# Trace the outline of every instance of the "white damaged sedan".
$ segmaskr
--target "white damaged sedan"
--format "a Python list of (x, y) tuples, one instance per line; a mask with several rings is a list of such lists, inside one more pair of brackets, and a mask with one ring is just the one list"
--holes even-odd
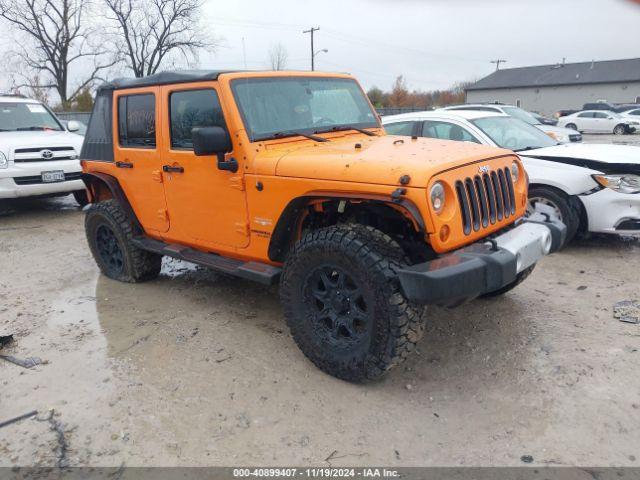
[(467, 141), (511, 149), (519, 154), (522, 159), (530, 180), (529, 193), (530, 208), (534, 210), (536, 202), (550, 206), (567, 226), (567, 243), (580, 231), (617, 234), (640, 234), (640, 147), (623, 145), (587, 144), (578, 143), (560, 144), (539, 130), (519, 120), (506, 115), (486, 112), (460, 110), (456, 111), (413, 112), (408, 114), (383, 117), (383, 124), (389, 134), (429, 137), (444, 140)]

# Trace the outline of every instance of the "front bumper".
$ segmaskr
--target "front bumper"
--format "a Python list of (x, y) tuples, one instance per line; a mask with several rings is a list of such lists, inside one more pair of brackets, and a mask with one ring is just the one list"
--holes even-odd
[[(45, 162), (10, 163), (8, 169), (0, 169), (0, 199), (16, 198), (69, 193), (78, 190), (82, 190), (86, 188), (80, 177), (81, 167), (78, 160), (54, 160)], [(42, 172), (55, 170), (64, 171), (67, 180), (59, 182), (44, 183), (40, 180)]]
[(566, 226), (555, 219), (545, 218), (540, 214), (534, 214), (516, 227), (488, 241), (474, 244), (428, 262), (411, 266), (399, 271), (398, 275), (404, 294), (410, 301), (420, 304), (433, 304), (443, 306), (454, 306), (477, 297), (500, 289), (516, 281), (518, 274), (535, 264), (542, 257), (557, 250), (562, 244), (566, 235)]
[(633, 228), (640, 225), (640, 194), (628, 194), (620, 193), (608, 188), (604, 188), (596, 192), (586, 195), (580, 195), (579, 198), (585, 208), (588, 220), (588, 231), (594, 233), (625, 234), (636, 234), (640, 233), (640, 228)]

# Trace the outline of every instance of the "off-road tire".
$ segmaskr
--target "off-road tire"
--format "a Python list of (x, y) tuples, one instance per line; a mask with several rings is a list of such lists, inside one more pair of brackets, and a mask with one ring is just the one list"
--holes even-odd
[(570, 123), (566, 125), (566, 128), (571, 129), (577, 131), (578, 131), (578, 129), (576, 125), (577, 124)]
[(500, 289), (484, 294), (479, 298), (491, 298), (495, 297), (500, 296), (512, 290), (522, 283), (533, 271), (535, 267), (535, 264), (517, 274), (516, 280), (510, 284), (505, 286)]
[(615, 126), (612, 132), (616, 135), (623, 135), (627, 133), (627, 128), (625, 125), (621, 124)]
[(89, 202), (87, 192), (86, 190), (78, 190), (73, 192), (72, 193), (72, 194), (76, 202), (82, 207), (86, 206)]
[(562, 216), (562, 222), (566, 225), (567, 229), (565, 241), (559, 248), (562, 249), (574, 238), (580, 225), (580, 213), (568, 196), (563, 192), (552, 187), (544, 186), (534, 186), (529, 189), (529, 198), (538, 197), (547, 199), (557, 206)]
[[(404, 361), (424, 332), (424, 307), (411, 304), (402, 294), (396, 272), (407, 263), (407, 258), (398, 244), (387, 235), (371, 227), (355, 224), (344, 224), (311, 231), (294, 245), (284, 265), (280, 288), (280, 295), (286, 320), (295, 341), (304, 354), (319, 368), (330, 375), (351, 382), (362, 382), (377, 379), (394, 366)], [(361, 298), (367, 305), (368, 318), (353, 344), (346, 347), (326, 339), (313, 310), (321, 308), (314, 305), (318, 300), (309, 301), (309, 283), (317, 271), (335, 268), (344, 273), (361, 292)]]
[[(141, 249), (133, 245), (131, 241), (133, 237), (132, 225), (123, 210), (115, 200), (111, 199), (93, 205), (88, 209), (85, 219), (85, 228), (88, 244), (95, 260), (103, 274), (110, 278), (124, 282), (134, 283), (149, 280), (157, 277), (161, 270), (162, 256)], [(111, 250), (105, 253), (98, 238), (98, 233), (110, 235), (110, 231), (113, 235), (112, 247), (119, 249), (120, 255), (120, 261), (116, 265), (108, 263), (105, 257), (112, 253)]]

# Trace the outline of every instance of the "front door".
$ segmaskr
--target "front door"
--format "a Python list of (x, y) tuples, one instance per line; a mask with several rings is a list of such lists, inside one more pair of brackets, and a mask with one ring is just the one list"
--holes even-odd
[(219, 126), (229, 131), (216, 87), (209, 83), (162, 87), (163, 116), (168, 128), (168, 135), (164, 135), (161, 155), (164, 171), (164, 182), (170, 221), (169, 237), (176, 241), (193, 243), (200, 247), (228, 246), (233, 247), (245, 247), (249, 243), (248, 216), (241, 168), (235, 173), (218, 169), (216, 156), (196, 156), (193, 151), (191, 131), (194, 127)]
[(160, 149), (158, 140), (161, 136), (155, 127), (162, 122), (157, 122), (160, 110), (159, 87), (145, 89), (138, 89), (134, 91), (116, 90), (114, 102), (114, 137), (114, 158), (118, 171), (117, 178), (140, 222), (146, 231), (166, 232), (169, 227), (164, 189), (162, 183)]

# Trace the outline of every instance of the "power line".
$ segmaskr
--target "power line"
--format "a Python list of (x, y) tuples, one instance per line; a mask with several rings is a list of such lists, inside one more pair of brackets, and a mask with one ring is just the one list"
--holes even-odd
[(308, 30), (306, 30), (302, 32), (303, 34), (310, 33), (311, 56), (311, 71), (315, 71), (315, 63), (314, 36), (314, 32), (320, 30), (320, 27), (312, 27)]
[(490, 63), (495, 64), (496, 64), (496, 71), (499, 70), (501, 62), (502, 63), (506, 63), (507, 61), (503, 59), (498, 59), (490, 61)]

